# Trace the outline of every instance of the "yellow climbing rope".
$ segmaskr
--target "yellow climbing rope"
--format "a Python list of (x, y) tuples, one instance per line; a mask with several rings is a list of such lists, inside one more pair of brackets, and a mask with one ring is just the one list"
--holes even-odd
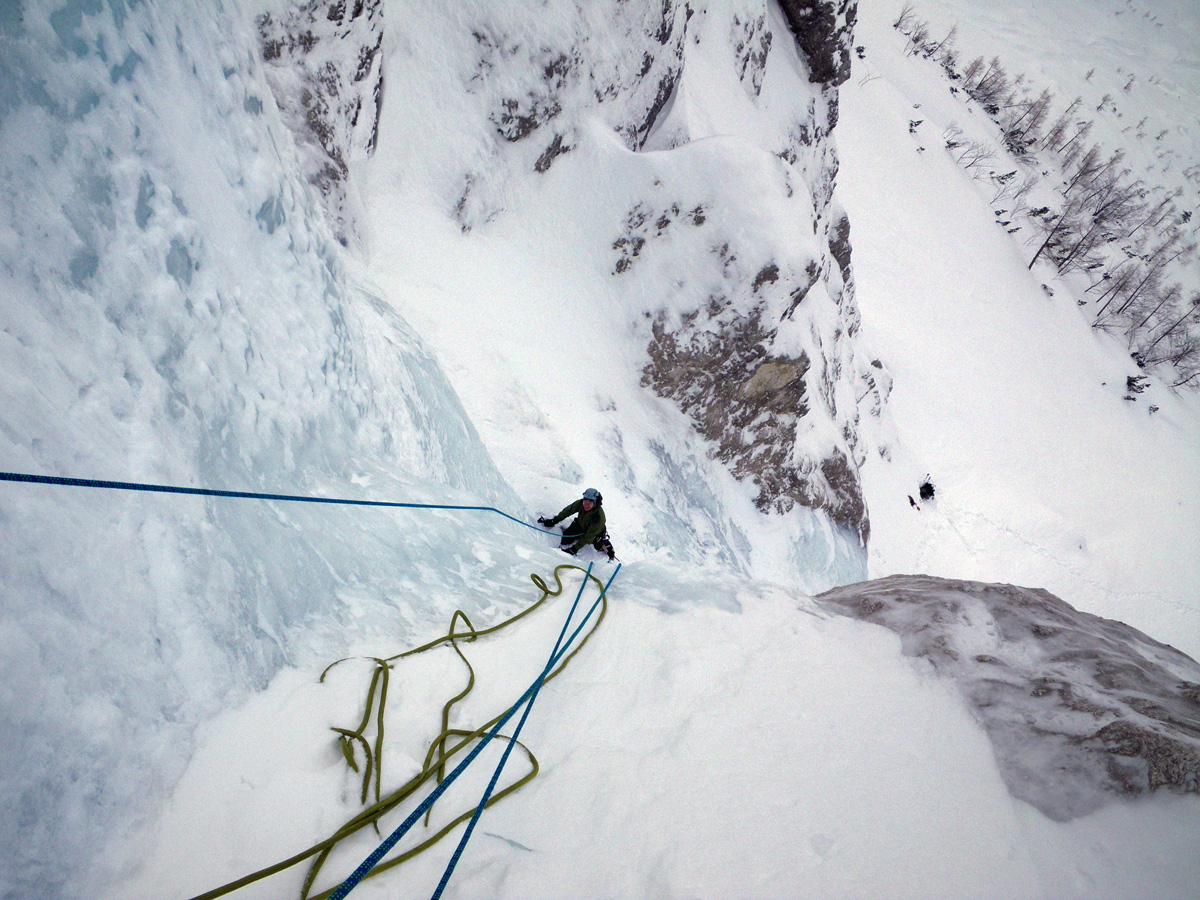
[[(300, 895), (301, 900), (325, 900), (334, 889), (314, 895), (310, 894), (325, 862), (336, 845), (369, 825), (379, 831), (378, 821), (415, 793), (424, 784), (434, 778), (438, 784), (445, 778), (447, 762), (489, 731), (504, 716), (505, 710), (474, 730), (449, 728), (452, 707), (467, 697), (475, 686), (475, 671), (459, 645), (498, 633), (537, 610), (549, 599), (563, 592), (562, 571), (583, 569), (567, 563), (553, 569), (554, 589), (535, 573), (529, 576), (542, 595), (524, 610), (492, 627), (477, 630), (463, 611), (454, 612), (447, 634), (413, 649), (385, 658), (371, 658), (375, 664), (358, 729), (333, 728), (342, 753), (351, 771), (362, 773), (361, 803), (367, 803), (374, 782), (374, 802), (344, 823), (330, 837), (280, 862), (191, 899), (213, 900), (311, 859)], [(390, 793), (382, 797), (382, 760), (384, 741), (384, 717), (391, 668), (396, 661), (425, 652), (448, 642), (469, 670), (468, 685), (448, 700), (442, 708), (440, 732), (429, 745), (421, 772)], [(402, 864), (431, 847), (474, 814), (474, 806), (413, 847), (372, 869), (369, 878)], [(537, 759), (523, 743), (516, 742), (531, 764), (526, 775), (494, 794), (487, 802), (489, 808), (535, 778), (539, 770)], [(545, 679), (546, 683), (561, 673), (599, 627), (607, 611), (607, 596), (602, 596), (599, 616), (574, 648)], [(585, 571), (586, 577), (603, 591), (603, 582)], [(347, 659), (335, 661), (321, 673), (321, 683), (332, 668)], [(365, 761), (360, 771), (355, 749), (361, 750)], [(374, 711), (374, 742), (367, 738)], [(460, 621), (466, 630), (457, 631)], [(511, 740), (501, 734), (496, 739)]]

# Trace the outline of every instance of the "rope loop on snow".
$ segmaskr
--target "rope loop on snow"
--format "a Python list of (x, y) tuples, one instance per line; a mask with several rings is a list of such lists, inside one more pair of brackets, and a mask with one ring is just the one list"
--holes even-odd
[[(362, 802), (366, 803), (374, 785), (374, 802), (347, 821), (324, 840), (280, 862), (191, 899), (213, 900), (311, 859), (301, 892), (301, 900), (341, 900), (358, 882), (398, 866), (433, 846), (462, 823), (477, 820), (483, 811), (521, 788), (539, 774), (539, 763), (529, 748), (518, 740), (520, 728), (542, 686), (559, 675), (594, 634), (607, 614), (607, 591), (622, 566), (618, 565), (606, 583), (575, 564), (560, 564), (553, 571), (554, 588), (536, 573), (529, 576), (542, 595), (522, 611), (489, 628), (477, 629), (463, 611), (455, 610), (447, 633), (420, 646), (385, 658), (367, 657), (375, 664), (358, 729), (333, 728), (343, 756), (352, 770), (363, 773)], [(474, 670), (460, 646), (502, 631), (540, 608), (550, 598), (564, 593), (563, 572), (570, 570), (584, 572), (575, 605), (590, 582), (600, 589), (599, 596), (567, 640), (563, 638), (574, 615), (574, 605), (544, 669), (514, 705), (473, 730), (448, 727), (453, 706), (465, 699), (476, 684)], [(429, 744), (422, 770), (394, 791), (381, 796), (384, 711), (389, 674), (399, 661), (449, 643), (468, 669), (468, 684), (443, 705), (440, 731)], [(481, 802), (402, 853), (384, 862), (380, 861), (423, 815), (428, 828), (428, 814), (439, 797), (494, 738), (508, 744)], [(313, 895), (314, 884), (334, 847), (369, 825), (379, 832), (379, 821), (430, 781), (436, 782), (433, 790), (351, 876), (335, 888)], [(492, 794), (512, 748), (520, 747), (530, 767), (522, 777)], [(469, 824), (438, 889), (440, 894), (474, 826)], [(511, 738), (498, 732), (523, 706), (522, 720)], [(323, 682), (328, 672), (350, 657), (331, 662), (318, 679)], [(447, 774), (447, 764), (466, 750), (466, 756)], [(361, 749), (365, 763), (360, 771), (354, 750)], [(373, 743), (366, 734), (373, 719), (376, 730)]]

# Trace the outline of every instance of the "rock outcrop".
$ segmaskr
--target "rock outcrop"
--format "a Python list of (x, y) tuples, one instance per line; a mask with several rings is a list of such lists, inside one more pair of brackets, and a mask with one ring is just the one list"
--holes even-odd
[[(679, 404), (737, 477), (751, 481), (757, 489), (755, 502), (763, 512), (786, 513), (797, 504), (826, 512), (833, 522), (867, 542), (870, 525), (858, 473), (864, 453), (860, 437), (860, 409), (878, 415), (891, 384), (883, 371), (863, 366), (855, 353), (859, 316), (854, 299), (849, 222), (833, 197), (838, 165), (832, 132), (837, 120), (837, 88), (847, 77), (856, 3), (815, 1), (782, 5), (799, 55), (800, 76), (809, 81), (808, 101), (772, 151), (783, 164), (789, 198), (796, 189), (809, 194), (816, 247), (783, 251), (769, 259), (743, 237), (712, 243), (718, 277), (708, 279), (693, 308), (676, 317), (664, 315), (654, 320), (642, 383)], [(745, 87), (759, 97), (770, 54), (783, 45), (774, 35), (765, 13), (734, 16), (734, 45)], [(614, 270), (623, 273), (680, 214), (677, 208), (632, 213), (629, 225), (613, 246), (621, 253)], [(670, 147), (691, 137), (686, 123), (675, 123)], [(801, 346), (781, 335), (805, 332)]]
[(814, 598), (828, 610), (886, 627), (900, 636), (903, 654), (926, 661), (938, 673), (954, 679), (992, 741), (998, 764), (1012, 794), (1062, 822), (1094, 811), (1109, 802), (1163, 789), (1184, 793), (1200, 793), (1200, 663), (1122, 623), (1081, 612), (1044, 590), (917, 576), (894, 576), (874, 581), (837, 588)]
[(796, 40), (809, 62), (811, 81), (833, 87), (839, 86), (848, 79), (851, 67), (850, 52), (853, 39), (853, 28), (857, 15), (857, 0), (780, 0), (780, 5)]
[(256, 20), (262, 54), (274, 98), (297, 140), (309, 179), (320, 190), (341, 242), (347, 245), (355, 233), (354, 213), (347, 194), (348, 163), (373, 153), (377, 139), (383, 87), (383, 0), (306, 0), (298, 3), (282, 3), (275, 12), (262, 12)]

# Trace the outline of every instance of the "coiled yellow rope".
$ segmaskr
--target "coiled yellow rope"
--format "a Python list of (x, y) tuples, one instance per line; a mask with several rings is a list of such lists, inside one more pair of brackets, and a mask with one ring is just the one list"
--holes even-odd
[[(370, 824), (378, 831), (378, 821), (431, 779), (442, 782), (448, 761), (484, 735), (504, 714), (505, 710), (474, 730), (449, 728), (452, 707), (465, 698), (475, 686), (475, 671), (458, 645), (497, 633), (537, 610), (550, 598), (563, 592), (562, 571), (583, 569), (567, 563), (554, 568), (552, 590), (536, 572), (530, 576), (542, 596), (519, 613), (490, 628), (476, 629), (461, 610), (454, 612), (448, 633), (419, 647), (385, 658), (372, 658), (376, 664), (366, 698), (362, 720), (356, 730), (334, 727), (342, 753), (352, 771), (360, 771), (354, 752), (357, 746), (364, 751), (362, 802), (366, 804), (374, 781), (374, 802), (345, 823), (328, 838), (287, 859), (191, 899), (213, 900), (297, 865), (307, 859), (312, 859), (300, 893), (301, 900), (324, 900), (333, 889), (314, 895), (309, 894), (328, 856), (339, 843)], [(421, 772), (394, 791), (381, 797), (382, 757), (384, 737), (384, 716), (390, 672), (395, 661), (421, 653), (449, 642), (469, 671), (468, 686), (447, 701), (442, 710), (441, 731), (430, 743)], [(428, 849), (473, 815), (474, 806), (417, 845), (374, 868), (367, 877), (372, 877), (399, 865)], [(517, 743), (530, 762), (530, 770), (521, 778), (492, 795), (487, 804), (489, 808), (536, 777), (539, 767), (536, 758), (523, 743)], [(599, 627), (608, 609), (605, 595), (596, 621), (575, 647), (545, 679), (546, 683), (561, 673)], [(375, 712), (374, 746), (365, 736)], [(330, 670), (346, 659), (335, 661), (321, 673), (322, 682)], [(584, 574), (603, 591), (604, 585), (594, 575)], [(460, 621), (466, 626), (464, 631), (456, 630)], [(499, 734), (497, 739), (510, 740)]]

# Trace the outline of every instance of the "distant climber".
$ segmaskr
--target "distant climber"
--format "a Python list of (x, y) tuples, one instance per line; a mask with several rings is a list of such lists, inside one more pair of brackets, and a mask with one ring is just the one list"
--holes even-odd
[(920, 512), (920, 507), (911, 495), (908, 495), (908, 500), (911, 506)]
[(923, 482), (919, 486), (919, 498), (923, 501), (932, 501), (935, 495), (935, 491), (934, 486), (927, 475)]
[(615, 552), (606, 530), (606, 517), (602, 507), (603, 497), (595, 488), (588, 488), (583, 493), (582, 498), (567, 506), (553, 518), (539, 517), (538, 523), (548, 528), (573, 515), (577, 516), (563, 531), (560, 548), (568, 554), (575, 555), (583, 546), (590, 544), (597, 550), (605, 553), (610, 560), (615, 560)]

